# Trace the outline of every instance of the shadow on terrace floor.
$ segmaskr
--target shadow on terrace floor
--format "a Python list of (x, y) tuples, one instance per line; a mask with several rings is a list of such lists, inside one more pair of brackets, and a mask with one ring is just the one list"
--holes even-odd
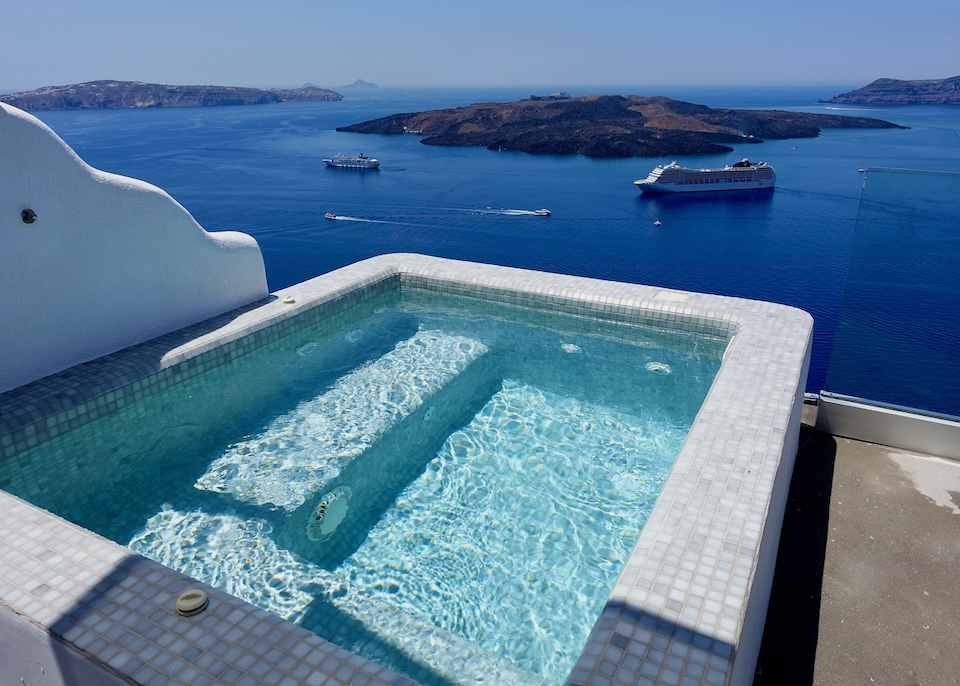
[(771, 598), (754, 686), (834, 686), (840, 684), (939, 686), (960, 684), (960, 650), (957, 618), (960, 614), (960, 588), (956, 582), (960, 558), (960, 465), (956, 462), (824, 434), (812, 429), (816, 408), (807, 406), (796, 464), (789, 494)]

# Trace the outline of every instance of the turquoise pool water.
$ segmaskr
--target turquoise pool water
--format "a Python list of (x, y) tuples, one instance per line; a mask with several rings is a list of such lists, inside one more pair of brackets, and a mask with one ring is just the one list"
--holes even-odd
[(0, 487), (161, 562), (296, 622), (356, 653), (429, 684), (562, 683), (577, 658), (718, 369), (725, 341), (446, 298), (414, 291), (384, 296), (66, 434), (0, 465)]

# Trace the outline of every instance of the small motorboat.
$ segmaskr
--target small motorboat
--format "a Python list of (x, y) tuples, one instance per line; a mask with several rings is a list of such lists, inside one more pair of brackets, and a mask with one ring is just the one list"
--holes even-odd
[(661, 227), (662, 223), (658, 218), (656, 221), (655, 219), (654, 225), (659, 227), (660, 225)]
[(329, 220), (335, 220), (337, 219), (337, 215), (333, 213), (329, 212), (325, 213), (325, 218)]
[(534, 210), (534, 215), (539, 216), (548, 216), (552, 215), (550, 210), (545, 208), (542, 208), (535, 211)]

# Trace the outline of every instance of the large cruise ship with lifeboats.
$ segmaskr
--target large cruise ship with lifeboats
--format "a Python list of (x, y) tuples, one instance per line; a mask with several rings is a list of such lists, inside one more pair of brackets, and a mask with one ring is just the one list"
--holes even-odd
[(745, 158), (741, 161), (721, 168), (701, 168), (697, 169), (682, 167), (675, 162), (665, 165), (658, 165), (646, 178), (635, 181), (635, 185), (644, 193), (653, 192), (669, 193), (761, 189), (774, 188), (776, 180), (776, 174), (773, 168), (764, 162), (754, 163)]
[(327, 166), (332, 167), (356, 169), (378, 169), (380, 164), (377, 159), (368, 157), (361, 152), (357, 157), (344, 156), (341, 152), (331, 158), (324, 158), (323, 160)]

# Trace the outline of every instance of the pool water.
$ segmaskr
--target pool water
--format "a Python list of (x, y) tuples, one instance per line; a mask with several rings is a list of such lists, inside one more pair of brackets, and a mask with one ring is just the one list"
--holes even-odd
[(645, 522), (717, 371), (726, 340), (562, 316), (414, 291), (387, 294), (154, 395), (0, 464), (0, 487), (158, 561), (293, 621), (360, 655), (427, 684), (559, 684), (571, 670)]

